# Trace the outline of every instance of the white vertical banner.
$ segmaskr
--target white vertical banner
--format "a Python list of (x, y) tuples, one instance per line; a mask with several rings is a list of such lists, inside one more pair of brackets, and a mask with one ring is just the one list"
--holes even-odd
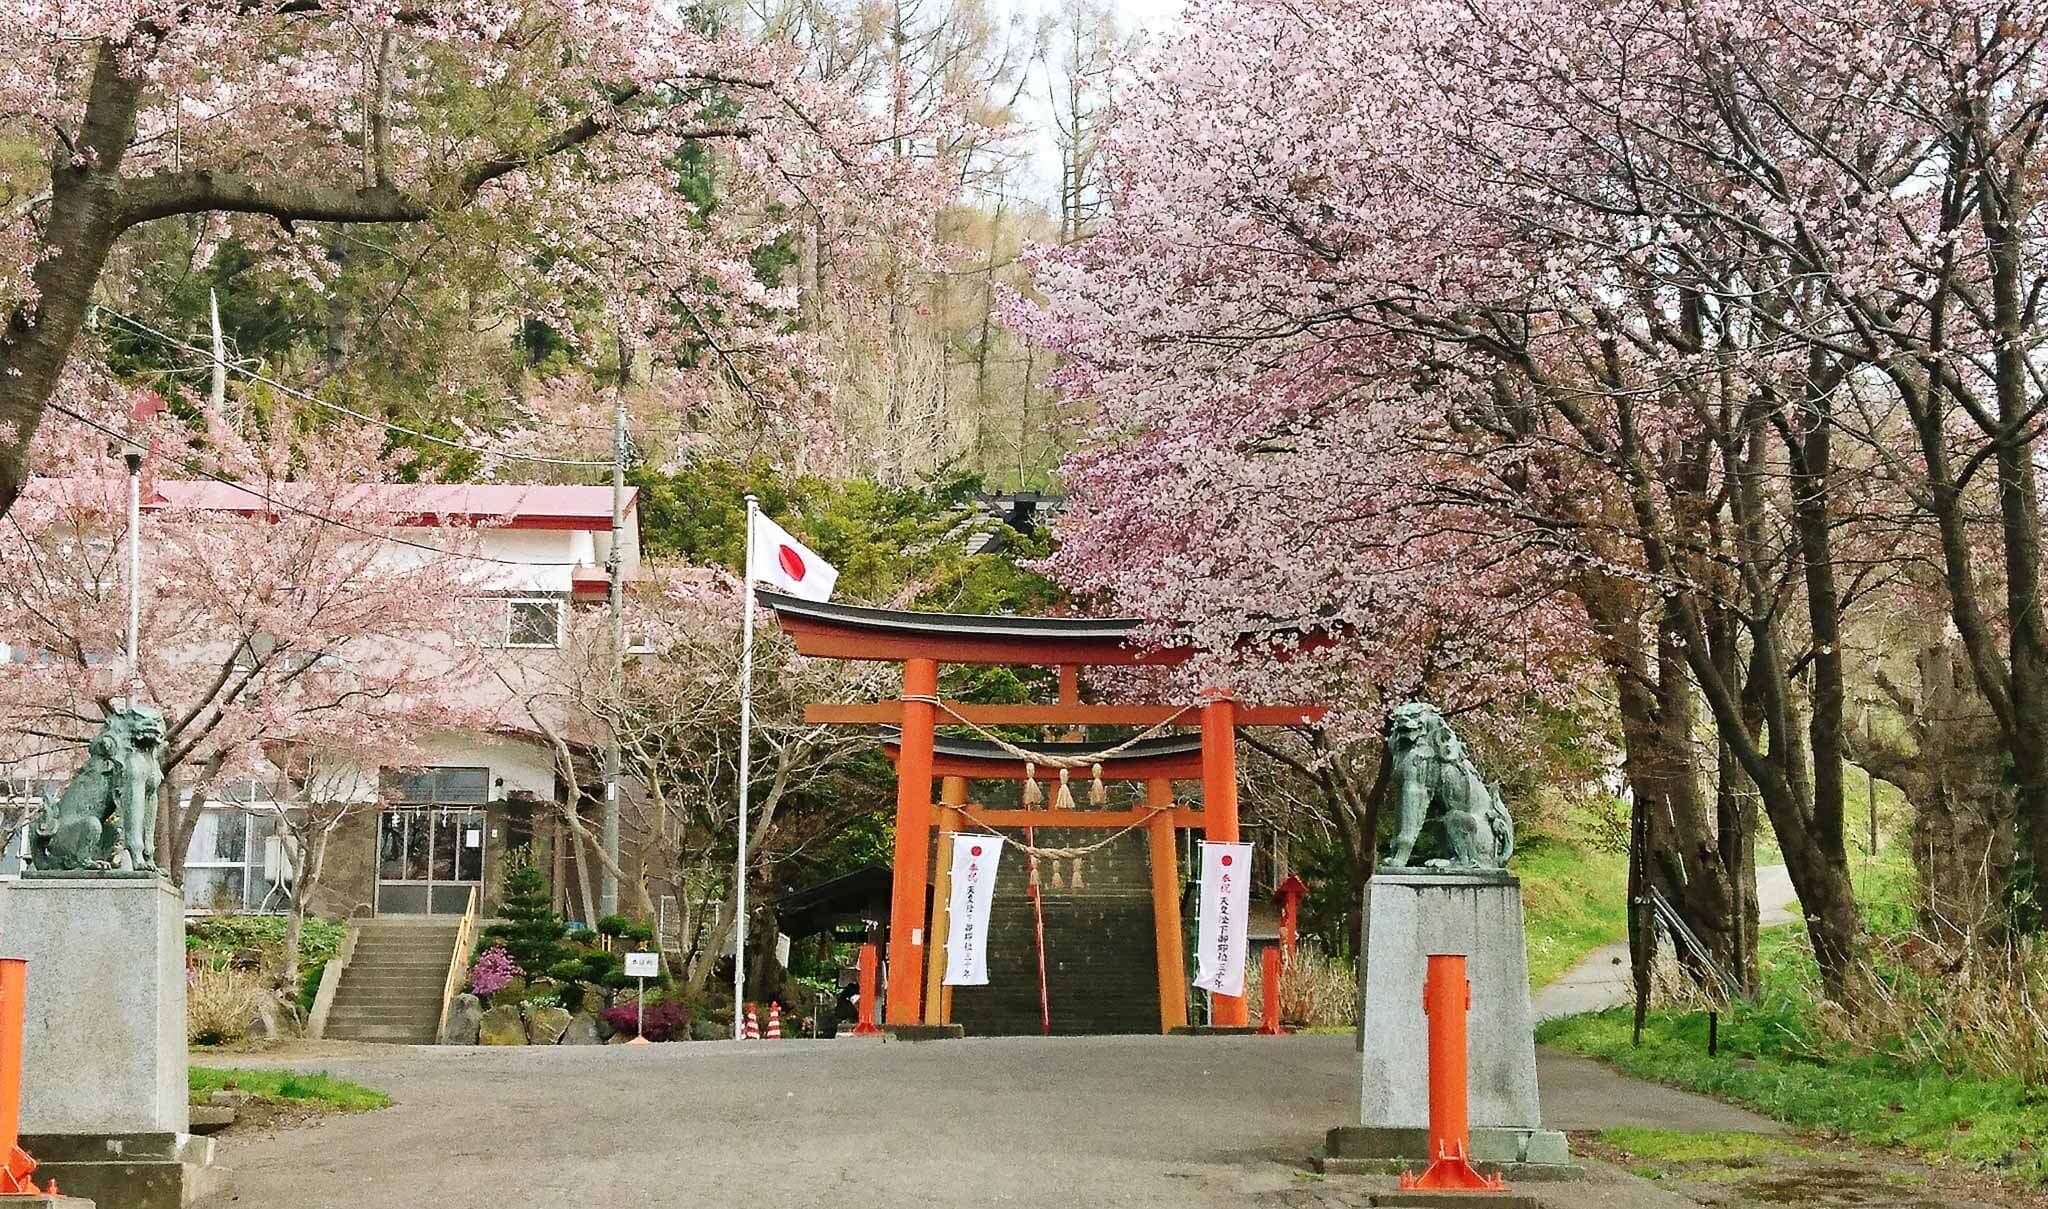
[(1203, 841), (1197, 944), (1197, 974), (1193, 985), (1221, 995), (1238, 996), (1243, 993), (1246, 956), (1252, 845), (1248, 843)]
[(944, 985), (953, 986), (987, 986), (987, 935), (1000, 855), (1005, 841), (1002, 837), (955, 833), (953, 842)]

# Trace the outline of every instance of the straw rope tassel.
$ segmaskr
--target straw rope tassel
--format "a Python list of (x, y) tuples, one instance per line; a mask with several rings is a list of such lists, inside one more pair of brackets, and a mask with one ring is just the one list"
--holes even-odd
[(1040, 805), (1043, 801), (1042, 791), (1035, 777), (1035, 764), (1027, 761), (1025, 765), (1026, 777), (1022, 792), (1022, 803), (1026, 808)]
[(1099, 762), (1092, 765), (1092, 781), (1089, 793), (1090, 804), (1097, 807), (1105, 806), (1107, 802), (1106, 786), (1102, 778), (1102, 766)]
[(1054, 810), (1072, 810), (1076, 808), (1070, 784), (1070, 770), (1062, 767), (1059, 771), (1059, 785), (1054, 803)]

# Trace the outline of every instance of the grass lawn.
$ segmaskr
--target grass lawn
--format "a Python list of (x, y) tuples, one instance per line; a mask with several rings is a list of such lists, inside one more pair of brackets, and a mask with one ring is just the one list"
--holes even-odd
[(1532, 989), (1545, 986), (1594, 950), (1626, 937), (1626, 855), (1582, 848), (1538, 835), (1527, 838), (1527, 846), (1511, 859), (1511, 869), (1521, 880), (1526, 923), (1530, 982)]
[(365, 1111), (387, 1107), (392, 1102), (384, 1093), (323, 1074), (304, 1074), (282, 1071), (193, 1067), (188, 1071), (191, 1102), (200, 1103), (216, 1090), (241, 1090), (262, 1099), (315, 1106), (334, 1111)]
[(1812, 961), (1797, 928), (1774, 928), (1760, 938), (1765, 987), (1754, 1003), (1738, 1005), (1721, 1020), (1719, 1057), (1706, 1054), (1707, 1018), (1699, 1012), (1658, 1011), (1648, 1020), (1641, 1047), (1631, 1046), (1631, 1014), (1626, 1008), (1556, 1020), (1539, 1026), (1537, 1039), (1546, 1045), (1602, 1059), (1633, 1076), (1702, 1092), (1748, 1106), (1797, 1128), (1841, 1135), (1877, 1145), (1896, 1146), (2048, 1186), (2048, 1087), (2028, 1087), (2017, 1079), (1990, 1078), (1850, 1049), (1816, 1029)]

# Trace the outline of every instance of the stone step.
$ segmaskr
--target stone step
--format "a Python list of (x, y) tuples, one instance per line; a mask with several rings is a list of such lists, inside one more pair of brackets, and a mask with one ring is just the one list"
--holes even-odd
[(351, 1030), (395, 1028), (417, 1031), (423, 1030), (431, 1033), (440, 1021), (437, 1013), (428, 1017), (418, 1013), (403, 1013), (390, 1015), (367, 1014), (336, 1018), (329, 1021), (329, 1030)]
[(417, 1012), (421, 1010), (440, 1010), (440, 991), (422, 996), (351, 996), (345, 1004), (336, 1004), (327, 1012), (332, 1016), (373, 1008), (382, 1012)]
[(325, 1035), (341, 1039), (424, 1044), (433, 1042), (459, 926), (451, 922), (418, 923), (389, 919), (357, 925), (349, 963), (342, 972), (327, 1019)]
[(455, 949), (455, 935), (444, 941), (439, 941), (433, 945), (425, 945), (419, 941), (356, 941), (356, 953), (376, 953), (382, 957), (396, 957), (401, 953), (453, 953)]
[(435, 1040), (433, 1027), (369, 1026), (358, 1028), (343, 1027), (329, 1030), (331, 1036), (337, 1039), (346, 1040), (407, 1044), (430, 1044)]
[(338, 1002), (331, 1008), (331, 1013), (341, 1013), (360, 1006), (399, 1007), (415, 1008), (424, 1005), (432, 1005), (437, 1011), (441, 1000), (438, 990), (426, 993), (404, 994), (381, 994), (352, 996), (345, 1002)]

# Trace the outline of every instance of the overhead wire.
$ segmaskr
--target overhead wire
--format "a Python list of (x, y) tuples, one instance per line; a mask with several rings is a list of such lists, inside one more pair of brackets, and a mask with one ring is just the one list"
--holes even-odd
[[(460, 552), (386, 533), (279, 499), (256, 487), (235, 480), (190, 460), (167, 454), (157, 455), (189, 472), (245, 493), (272, 507), (371, 538), (448, 557), (520, 567), (571, 568), (592, 565), (584, 561), (545, 561), (502, 558), (490, 555)], [(48, 408), (115, 439), (127, 441), (130, 435), (97, 421), (53, 400), (45, 404)]]
[[(573, 468), (611, 468), (612, 460), (571, 459), (493, 449), (437, 435), (323, 399), (243, 365), (223, 363), (249, 380), (261, 383), (298, 400), (437, 445), (486, 457)], [(101, 303), (97, 309), (136, 331), (160, 340), (174, 347), (206, 357), (209, 365), (213, 364), (213, 351), (190, 343)]]

